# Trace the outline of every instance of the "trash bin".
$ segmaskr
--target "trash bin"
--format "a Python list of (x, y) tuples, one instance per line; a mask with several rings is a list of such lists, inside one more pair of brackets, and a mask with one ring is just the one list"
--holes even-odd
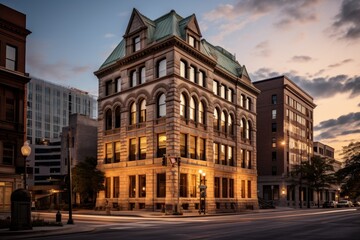
[(61, 214), (59, 210), (58, 209), (56, 216), (56, 222), (59, 223), (61, 222), (62, 215)]
[(24, 230), (32, 230), (31, 217), (31, 196), (28, 190), (24, 189), (16, 189), (11, 195), (11, 220), (10, 229), (11, 231)]

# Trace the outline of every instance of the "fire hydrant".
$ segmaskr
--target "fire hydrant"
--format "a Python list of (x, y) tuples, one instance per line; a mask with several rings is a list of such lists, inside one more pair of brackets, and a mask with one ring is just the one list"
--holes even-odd
[(62, 217), (60, 212), (58, 209), (56, 216), (56, 222), (61, 222), (61, 217)]

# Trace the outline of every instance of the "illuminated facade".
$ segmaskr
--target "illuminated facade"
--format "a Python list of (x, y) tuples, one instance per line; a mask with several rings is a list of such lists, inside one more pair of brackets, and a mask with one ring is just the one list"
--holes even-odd
[(227, 211), (236, 211), (247, 208), (257, 208), (256, 139), (256, 99), (259, 92), (252, 84), (245, 68), (238, 63), (234, 56), (221, 47), (212, 45), (202, 38), (195, 14), (184, 18), (180, 16), (173, 10), (155, 20), (150, 20), (134, 9), (129, 22), (123, 39), (95, 74), (99, 81), (98, 168), (106, 173), (105, 191), (100, 192), (97, 201), (97, 207), (110, 206), (117, 209), (144, 209), (154, 211), (195, 211), (199, 210), (200, 187), (200, 170), (206, 173), (206, 212)]
[(261, 92), (258, 98), (257, 104), (258, 122), (257, 129), (258, 135), (257, 140), (258, 154), (257, 163), (259, 176), (258, 181), (259, 196), (265, 200), (271, 200), (277, 205), (296, 207), (301, 203), (305, 205), (308, 199), (312, 201), (312, 194), (307, 195), (307, 188), (294, 183), (293, 179), (289, 178), (289, 173), (297, 165), (304, 161), (308, 161), (313, 155), (313, 111), (316, 105), (313, 102), (313, 98), (289, 79), (285, 76), (281, 76), (254, 82), (254, 84)]

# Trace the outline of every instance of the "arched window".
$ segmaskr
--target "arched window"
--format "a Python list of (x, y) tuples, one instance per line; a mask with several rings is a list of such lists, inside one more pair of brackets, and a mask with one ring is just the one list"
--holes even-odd
[(232, 115), (229, 114), (228, 117), (228, 133), (232, 135), (234, 134), (233, 125), (233, 120)]
[(241, 121), (241, 135), (242, 139), (245, 139), (246, 137), (245, 128), (247, 124), (245, 119), (243, 118)]
[(186, 78), (187, 78), (187, 63), (183, 60), (181, 60), (180, 63), (180, 76)]
[(159, 78), (165, 76), (166, 76), (166, 59), (162, 59), (164, 60), (160, 60), (158, 63), (157, 75)]
[(120, 128), (121, 120), (120, 111), (120, 107), (118, 107), (120, 106), (116, 107), (115, 112), (115, 128)]
[(109, 130), (112, 129), (112, 111), (109, 109), (108, 109), (105, 114), (105, 130)]
[(186, 113), (187, 109), (187, 105), (186, 98), (183, 93), (182, 95), (181, 93), (180, 100), (180, 116), (186, 118), (187, 118), (187, 114)]
[(224, 111), (221, 113), (221, 131), (225, 133), (226, 131), (226, 115)]
[(140, 111), (139, 122), (141, 123), (146, 121), (146, 100), (142, 100), (140, 103)]
[(131, 104), (130, 111), (130, 123), (131, 125), (136, 124), (136, 106), (135, 102)]
[(161, 94), (158, 99), (158, 117), (164, 117), (166, 114), (166, 104), (165, 100), (166, 100), (165, 94)]
[(196, 121), (196, 106), (194, 98), (191, 98), (190, 101), (190, 110), (189, 108), (190, 112), (190, 119), (194, 121)]
[(213, 124), (214, 130), (218, 131), (219, 129), (219, 116), (218, 109), (215, 108), (214, 113), (214, 117)]
[(199, 123), (204, 124), (205, 120), (205, 116), (204, 107), (202, 102), (199, 102), (199, 115), (198, 113), (199, 119)]

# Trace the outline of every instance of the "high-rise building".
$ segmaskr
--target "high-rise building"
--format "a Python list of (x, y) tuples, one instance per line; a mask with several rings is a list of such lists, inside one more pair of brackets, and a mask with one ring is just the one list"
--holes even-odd
[(26, 85), (30, 79), (25, 70), (26, 38), (31, 32), (26, 29), (26, 15), (4, 5), (0, 3), (0, 210), (10, 210), (11, 202), (10, 198), (11, 194), (14, 190), (23, 186), (23, 181), (21, 176), (24, 172), (24, 159), (21, 153), (21, 149), (26, 139), (25, 135), (26, 107)]
[(109, 205), (121, 209), (145, 209), (155, 211), (163, 210), (176, 212), (185, 210), (192, 211), (203, 210), (205, 205), (206, 212), (227, 211), (235, 211), (247, 208), (257, 208), (256, 137), (256, 99), (259, 92), (252, 84), (245, 67), (238, 62), (233, 54), (218, 46), (214, 46), (202, 38), (200, 27), (194, 14), (184, 18), (177, 14), (174, 10), (154, 20), (149, 19), (134, 9), (122, 40), (95, 74), (99, 79), (98, 168), (106, 173), (105, 191), (100, 192), (97, 202), (98, 207)]
[[(27, 134), (27, 138), (31, 144), (33, 151), (29, 158), (30, 160), (30, 166), (33, 170), (33, 175), (30, 179), (29, 184), (31, 186), (37, 186), (52, 185), (67, 172), (67, 169), (62, 161), (61, 152), (61, 134), (64, 127), (68, 127), (71, 115), (77, 113), (88, 117), (91, 119), (95, 119), (97, 115), (97, 99), (86, 92), (73, 88), (61, 86), (50, 82), (35, 78), (33, 78), (28, 84)], [(39, 189), (36, 187), (34, 189)]]
[(292, 170), (303, 161), (308, 161), (313, 154), (313, 111), (316, 106), (311, 96), (298, 86), (286, 76), (280, 76), (272, 78), (254, 82), (254, 85), (261, 91), (257, 101), (257, 142), (258, 152), (257, 157), (258, 181), (259, 197), (272, 201), (277, 205), (297, 207), (300, 203), (304, 205), (312, 199), (312, 195), (308, 193), (306, 186), (299, 184), (294, 184), (293, 179), (288, 175)]

